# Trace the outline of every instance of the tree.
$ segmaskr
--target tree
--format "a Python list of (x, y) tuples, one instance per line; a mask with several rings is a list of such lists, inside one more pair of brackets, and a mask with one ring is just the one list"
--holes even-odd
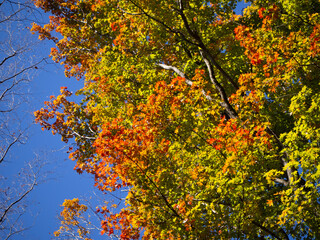
[(80, 199), (76, 198), (71, 200), (65, 200), (62, 205), (64, 209), (63, 210), (60, 215), (61, 223), (61, 227), (53, 234), (57, 237), (59, 237), (62, 239), (79, 239), (90, 240), (89, 236), (92, 229), (91, 227), (91, 223), (88, 219), (89, 217), (83, 215), (87, 212), (88, 208), (85, 204), (79, 204), (79, 200)]
[(35, 50), (36, 42), (30, 39), (31, 34), (27, 28), (36, 17), (40, 14), (36, 12), (32, 2), (22, 1), (3, 0), (0, 4), (0, 107), (0, 163), (2, 172), (1, 175), (0, 198), (0, 239), (10, 239), (28, 229), (31, 225), (23, 225), (22, 219), (28, 206), (26, 199), (34, 189), (40, 178), (40, 171), (42, 167), (40, 160), (37, 156), (32, 160), (25, 163), (26, 167), (19, 169), (19, 162), (15, 161), (15, 177), (9, 176), (8, 163), (14, 160), (15, 147), (26, 142), (27, 138), (27, 129), (31, 123), (20, 120), (25, 117), (26, 104), (29, 94), (29, 82), (32, 78), (37, 68), (39, 68), (44, 60), (39, 56), (35, 56)]
[(0, 65), (1, 69), (0, 82), (0, 103), (1, 125), (0, 129), (1, 133), (1, 147), (0, 164), (4, 161), (10, 149), (14, 145), (20, 141), (23, 142), (23, 129), (18, 129), (21, 127), (18, 118), (19, 107), (27, 101), (28, 89), (28, 84), (35, 70), (43, 60), (39, 57), (33, 56), (31, 52), (36, 43), (30, 39), (29, 35), (26, 35), (31, 19), (35, 19), (33, 8), (30, 2), (17, 2), (9, 0), (4, 0), (0, 6), (0, 30), (1, 34), (0, 49)]
[(39, 33), (40, 38), (55, 41), (56, 47), (51, 50), (51, 58), (65, 66), (67, 76), (83, 80), (85, 86), (75, 94), (83, 98), (80, 103), (70, 100), (71, 92), (62, 86), (60, 95), (46, 102), (44, 108), (35, 112), (36, 120), (43, 128), (61, 135), (63, 142), (74, 141), (74, 146), (70, 151), (70, 158), (76, 161), (76, 169), (79, 173), (86, 172), (95, 176), (95, 184), (102, 192), (127, 190), (126, 205), (117, 212), (110, 211), (110, 206), (103, 206), (98, 212), (105, 218), (102, 222), (102, 234), (117, 234), (122, 239), (253, 239), (316, 239), (320, 238), (319, 191), (320, 97), (319, 93), (320, 5), (318, 1), (252, 0), (241, 16), (234, 13), (239, 2), (234, 0), (206, 1), (193, 0), (151, 1), (122, 0), (94, 1), (90, 0), (76, 1), (35, 0), (35, 4), (53, 15), (45, 26), (34, 24), (32, 30)]
[(26, 200), (30, 194), (36, 187), (42, 177), (42, 170), (43, 164), (39, 161), (44, 159), (35, 158), (34, 161), (29, 161), (24, 168), (17, 170), (16, 179), (15, 181), (10, 181), (10, 178), (6, 178), (1, 176), (0, 201), (0, 234), (1, 238), (6, 240), (11, 239), (15, 236), (23, 234), (24, 232), (32, 227), (31, 223), (27, 224), (24, 223), (23, 218), (26, 214), (30, 203)]

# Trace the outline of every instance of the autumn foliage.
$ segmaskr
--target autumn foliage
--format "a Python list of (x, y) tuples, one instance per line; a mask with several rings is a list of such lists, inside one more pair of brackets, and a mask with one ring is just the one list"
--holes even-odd
[(65, 66), (67, 76), (79, 79), (85, 86), (75, 93), (83, 98), (81, 102), (71, 102), (71, 92), (62, 87), (60, 95), (45, 103), (45, 107), (35, 113), (36, 120), (45, 129), (61, 135), (63, 142), (72, 141), (75, 146), (70, 149), (70, 158), (76, 162), (76, 171), (94, 174), (96, 187), (105, 192), (126, 190), (125, 204), (122, 209), (114, 209), (109, 205), (99, 207), (98, 212), (103, 219), (101, 234), (127, 239), (320, 239), (320, 210), (319, 199), (320, 89), (319, 83), (320, 65), (320, 3), (315, 0), (252, 0), (240, 15), (235, 14), (236, 7), (244, 4), (234, 0), (207, 1), (181, 0), (156, 1), (152, 0), (81, 0), (34, 0), (37, 6), (52, 13), (49, 24), (42, 26), (34, 25), (32, 30), (42, 39), (54, 40), (56, 47), (51, 50), (52, 59)]

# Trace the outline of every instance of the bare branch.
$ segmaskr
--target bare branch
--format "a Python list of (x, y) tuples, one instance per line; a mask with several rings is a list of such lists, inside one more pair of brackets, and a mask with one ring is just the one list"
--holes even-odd
[(31, 228), (29, 227), (28, 227), (20, 229), (16, 230), (18, 229), (15, 229), (15, 227), (18, 221), (23, 214), (20, 214), (15, 221), (10, 227), (10, 231), (7, 235), (5, 239), (6, 240), (7, 240), (13, 236), (20, 233), (25, 231)]
[(31, 184), (30, 188), (26, 191), (17, 199), (8, 206), (3, 213), (0, 219), (0, 225), (4, 220), (5, 222), (5, 218), (10, 209), (12, 208), (25, 198), (34, 188), (34, 187), (36, 184), (36, 178), (34, 178), (34, 180)]
[(187, 78), (184, 73), (177, 68), (173, 66), (171, 66), (164, 64), (156, 64), (159, 66), (163, 68), (164, 69), (168, 70), (172, 70), (176, 73), (181, 77), (184, 78), (186, 83), (191, 86), (193, 85), (193, 82), (191, 80), (187, 79)]
[(285, 185), (283, 186), (288, 186), (289, 185), (288, 181), (282, 179), (276, 178), (274, 181), (278, 183)]
[(21, 79), (18, 81), (13, 81), (11, 85), (12, 86), (7, 87), (2, 93), (0, 96), (0, 102), (5, 96), (5, 95), (17, 85), (21, 82), (22, 82), (26, 79)]
[(14, 53), (10, 55), (7, 57), (6, 57), (1, 61), (0, 66), (2, 66), (6, 61), (15, 56), (16, 56), (17, 52), (15, 50)]
[(0, 159), (0, 163), (2, 163), (11, 147), (17, 142), (22, 135), (22, 133), (21, 133), (16, 137), (14, 139), (6, 148)]
[(98, 138), (95, 137), (90, 137), (81, 135), (75, 131), (72, 132), (72, 133), (77, 136), (83, 139), (94, 140)]
[(0, 84), (1, 84), (20, 75), (24, 72), (26, 72), (28, 70), (33, 69), (37, 66), (44, 61), (45, 61), (45, 58), (44, 58), (39, 61), (33, 64), (28, 67), (24, 68), (18, 72), (11, 76), (1, 81), (0, 80)]

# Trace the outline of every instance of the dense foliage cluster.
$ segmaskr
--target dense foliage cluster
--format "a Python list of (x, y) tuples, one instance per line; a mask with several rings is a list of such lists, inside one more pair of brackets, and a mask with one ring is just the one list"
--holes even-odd
[(96, 187), (103, 191), (127, 190), (126, 205), (119, 211), (107, 205), (99, 208), (98, 212), (103, 216), (101, 233), (123, 239), (259, 239), (320, 239), (320, 209), (319, 200), (320, 88), (319, 84), (320, 64), (320, 3), (316, 0), (252, 0), (240, 16), (234, 13), (239, 1), (219, 0), (210, 1), (188, 0), (34, 0), (37, 6), (52, 13), (49, 24), (42, 26), (34, 25), (32, 31), (40, 33), (40, 38), (53, 40), (57, 46), (51, 50), (51, 58), (65, 66), (67, 76), (72, 76), (84, 82), (84, 87), (75, 93), (83, 98), (80, 104), (69, 100), (72, 93), (61, 87), (61, 95), (52, 98), (44, 108), (35, 113), (36, 119), (43, 127), (61, 135), (63, 141), (75, 140), (76, 146), (70, 150), (70, 158), (76, 161), (76, 171), (94, 174)]

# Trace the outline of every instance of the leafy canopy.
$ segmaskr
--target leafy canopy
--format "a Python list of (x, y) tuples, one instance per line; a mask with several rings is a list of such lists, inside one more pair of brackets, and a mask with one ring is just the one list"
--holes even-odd
[(250, 239), (320, 239), (319, 200), (320, 89), (319, 85), (320, 63), (319, 59), (320, 47), (320, 2), (315, 0), (253, 0), (240, 16), (234, 13), (239, 1), (221, 0), (208, 1), (190, 0), (80, 0), (35, 0), (35, 4), (51, 14), (50, 22), (43, 26), (34, 24), (32, 30), (38, 33), (40, 38), (55, 41), (56, 47), (51, 50), (52, 59), (65, 66), (67, 76), (74, 77), (84, 82), (84, 87), (75, 93), (83, 98), (80, 104), (69, 100), (72, 93), (61, 87), (61, 94), (45, 103), (45, 107), (35, 113), (36, 120), (43, 128), (59, 134), (66, 143), (73, 138), (75, 146), (70, 149), (70, 158), (76, 162), (76, 171), (94, 174), (96, 187), (105, 192), (126, 190), (125, 206), (119, 210), (107, 205), (100, 207), (98, 211), (103, 218), (101, 233), (122, 239)]

